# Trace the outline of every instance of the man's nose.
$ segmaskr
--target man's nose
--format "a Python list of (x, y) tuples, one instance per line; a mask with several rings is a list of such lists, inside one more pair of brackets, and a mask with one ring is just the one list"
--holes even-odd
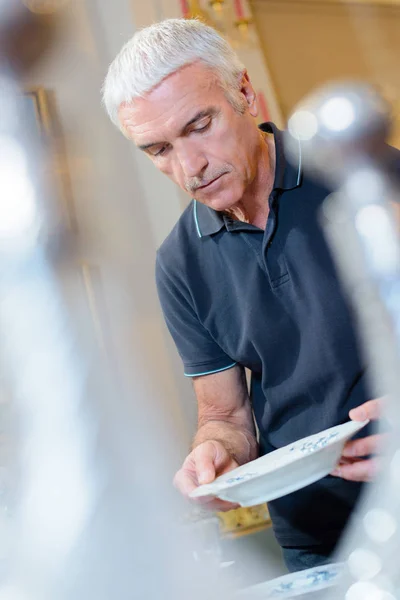
[(185, 144), (181, 144), (177, 151), (179, 162), (184, 175), (185, 179), (189, 179), (195, 177), (200, 177), (208, 164), (207, 158), (204, 153), (196, 144), (187, 143)]

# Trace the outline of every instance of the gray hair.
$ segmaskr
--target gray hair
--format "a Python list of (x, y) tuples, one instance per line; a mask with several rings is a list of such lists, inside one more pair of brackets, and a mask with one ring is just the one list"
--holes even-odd
[(117, 127), (121, 128), (118, 118), (118, 110), (122, 103), (128, 103), (137, 97), (142, 97), (154, 88), (164, 79), (184, 66), (200, 60), (215, 73), (229, 100), (239, 112), (243, 112), (243, 107), (234, 91), (239, 90), (240, 76), (244, 71), (244, 66), (228, 43), (216, 30), (195, 19), (167, 19), (138, 31), (124, 46), (110, 66), (102, 88), (103, 102), (111, 120)]

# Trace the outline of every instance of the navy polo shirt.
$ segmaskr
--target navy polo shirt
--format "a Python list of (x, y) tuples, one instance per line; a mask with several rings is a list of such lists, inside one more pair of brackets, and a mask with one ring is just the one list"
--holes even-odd
[[(286, 159), (282, 133), (271, 123), (261, 125), (263, 130), (274, 135), (276, 148), (276, 169), (273, 189), (268, 199), (270, 210), (265, 231), (253, 225), (235, 220), (196, 201), (192, 201), (158, 251), (156, 269), (158, 291), (166, 322), (182, 359), (186, 376), (211, 374), (239, 364), (251, 371), (251, 400), (260, 435), (260, 453), (267, 453), (301, 438), (348, 420), (349, 410), (369, 399), (351, 313), (342, 292), (331, 256), (318, 221), (319, 208), (329, 191), (302, 174), (300, 146), (296, 165), (290, 164)], [(269, 503), (276, 537), (282, 546), (305, 546), (325, 543), (334, 544), (340, 535), (361, 490), (361, 484), (329, 476), (299, 491)]]

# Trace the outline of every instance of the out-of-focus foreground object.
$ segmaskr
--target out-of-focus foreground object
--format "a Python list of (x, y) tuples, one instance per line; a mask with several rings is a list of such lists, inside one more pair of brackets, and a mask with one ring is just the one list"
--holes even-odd
[[(16, 75), (32, 65), (52, 39), (53, 29), (50, 20), (45, 21), (46, 36), (42, 35), (43, 25), (23, 4), (2, 0), (0, 4), (0, 38), (1, 42), (0, 85), (0, 353), (1, 381), (12, 401), (11, 435), (13, 450), (1, 472), (0, 523), (1, 541), (0, 597), (9, 600), (46, 600), (132, 598), (197, 598), (217, 594), (217, 563), (213, 571), (207, 563), (207, 581), (202, 574), (203, 565), (201, 549), (194, 561), (190, 536), (178, 523), (177, 497), (165, 475), (170, 458), (169, 443), (175, 437), (166, 424), (154, 423), (158, 399), (145, 397), (143, 390), (124, 389), (110, 371), (97, 347), (81, 328), (81, 313), (63, 293), (77, 262), (62, 221), (55, 217), (41, 188), (38, 165), (42, 155), (23, 126), (25, 108)], [(144, 415), (132, 415), (132, 398), (139, 393)], [(204, 545), (213, 551), (212, 542), (208, 538)]]
[(387, 104), (373, 87), (358, 82), (327, 86), (306, 98), (297, 108), (289, 122), (288, 145), (294, 149), (301, 147), (304, 167), (335, 191), (325, 202), (321, 218), (346, 290), (356, 312), (363, 349), (368, 361), (371, 378), (371, 396), (387, 395), (386, 416), (391, 431), (384, 454), (383, 468), (365, 499), (361, 503), (349, 529), (346, 533), (337, 558), (346, 560), (344, 574), (338, 589), (334, 590), (329, 598), (352, 600), (392, 600), (400, 595), (400, 582), (397, 559), (400, 548), (400, 337), (400, 247), (394, 205), (400, 201), (399, 184), (399, 161), (393, 150), (384, 143), (390, 129), (390, 112)]

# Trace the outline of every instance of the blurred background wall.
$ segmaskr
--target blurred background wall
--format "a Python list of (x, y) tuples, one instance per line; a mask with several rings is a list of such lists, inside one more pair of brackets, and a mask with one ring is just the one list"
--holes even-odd
[[(251, 0), (254, 21), (264, 54), (267, 59), (279, 103), (284, 116), (288, 117), (297, 102), (311, 90), (331, 80), (346, 79), (363, 79), (379, 85), (394, 104), (397, 117), (400, 110), (400, 79), (397, 62), (400, 51), (400, 2), (379, 0), (375, 1), (305, 0)], [(393, 142), (400, 145), (400, 129), (397, 123)]]
[(110, 123), (101, 105), (100, 89), (108, 66), (122, 46), (133, 34), (136, 28), (132, 3), (127, 0), (69, 0), (58, 11), (59, 31), (54, 44), (25, 77), (23, 84), (26, 91), (42, 87), (48, 104), (50, 131), (58, 155), (55, 167), (55, 178), (63, 180), (62, 201), (66, 201), (76, 220), (76, 242), (79, 246), (78, 257), (95, 268), (101, 275), (104, 315), (107, 321), (110, 349), (119, 373), (137, 393), (132, 400), (140, 406), (140, 398), (154, 398), (155, 405), (162, 404), (174, 427), (177, 445), (182, 444), (182, 456), (186, 451), (195, 423), (195, 405), (190, 384), (181, 374), (181, 368), (164, 326), (157, 301), (153, 274), (156, 249), (178, 218), (185, 201), (175, 187), (153, 169), (148, 161), (134, 149)]

